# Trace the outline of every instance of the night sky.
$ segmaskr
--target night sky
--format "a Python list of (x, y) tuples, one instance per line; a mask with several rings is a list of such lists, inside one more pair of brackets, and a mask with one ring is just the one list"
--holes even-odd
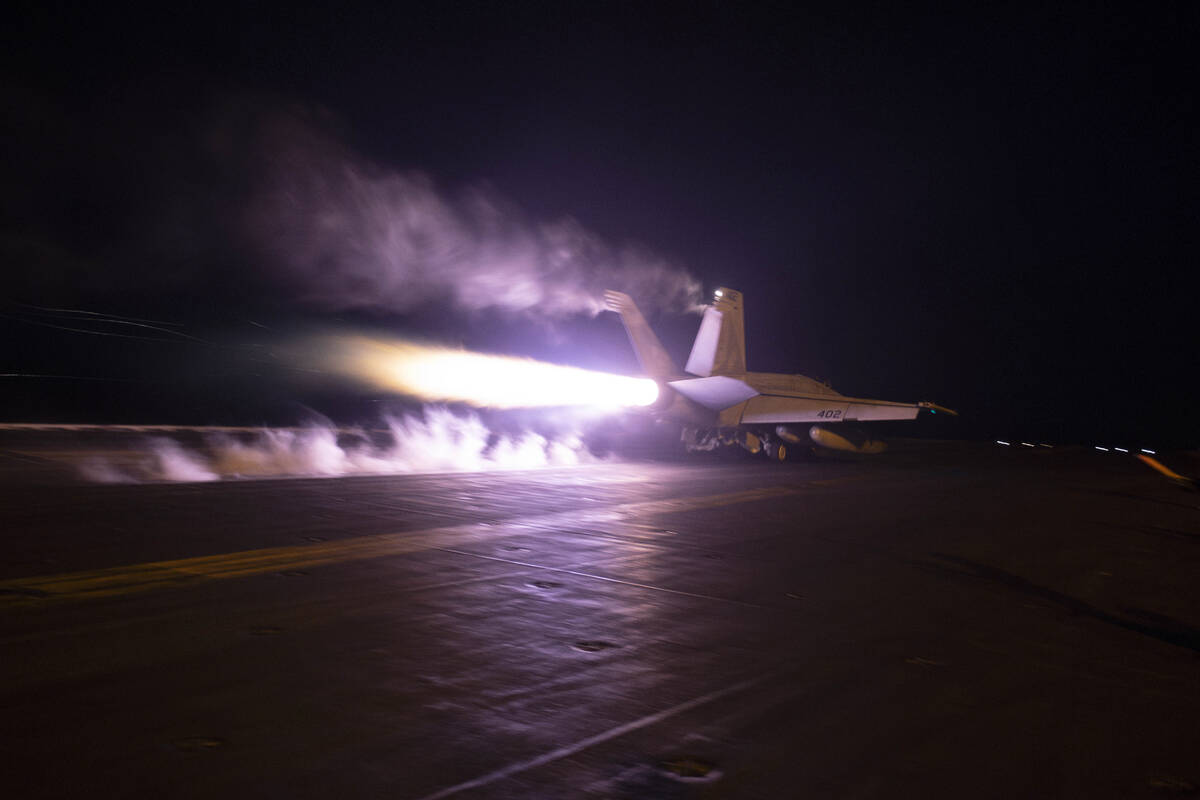
[[(274, 353), (289, 336), (326, 326), (356, 327), (627, 373), (637, 366), (615, 315), (592, 316), (581, 304), (609, 281), (633, 290), (682, 362), (698, 319), (680, 312), (688, 293), (727, 285), (744, 291), (749, 368), (824, 377), (846, 395), (941, 402), (964, 416), (940, 435), (1150, 446), (1200, 446), (1196, 385), (1197, 148), (1195, 95), (1200, 6), (1193, 3), (1012, 7), (922, 15), (894, 3), (847, 12), (840, 4), (710, 4), (433, 3), (360, 12), (300, 8), (140, 12), (31, 10), (10, 16), (0, 37), (4, 96), (0, 250), (6, 285), (0, 315), (0, 384), (3, 421), (285, 423), (310, 410), (349, 422), (373, 413), (380, 399), (283, 365)], [(397, 235), (393, 219), (402, 212), (414, 221)]]

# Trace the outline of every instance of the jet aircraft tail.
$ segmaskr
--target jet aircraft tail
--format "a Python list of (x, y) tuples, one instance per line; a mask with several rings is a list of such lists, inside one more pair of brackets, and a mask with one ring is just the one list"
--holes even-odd
[(713, 303), (705, 309), (701, 324), (685, 369), (689, 373), (702, 377), (717, 376), (740, 376), (746, 373), (742, 294), (738, 291), (723, 287), (714, 292)]
[(648, 324), (638, 308), (629, 295), (617, 291), (609, 290), (604, 293), (607, 308), (620, 314), (632, 345), (646, 375), (653, 378), (663, 379), (681, 376), (680, 371)]
[[(713, 303), (706, 308), (685, 369), (687, 373), (705, 378), (713, 376), (743, 376), (746, 372), (742, 294), (738, 291), (723, 287), (714, 292)], [(620, 314), (632, 344), (645, 373), (653, 378), (674, 378), (683, 375), (662, 345), (629, 295), (609, 289), (605, 294), (606, 307)]]

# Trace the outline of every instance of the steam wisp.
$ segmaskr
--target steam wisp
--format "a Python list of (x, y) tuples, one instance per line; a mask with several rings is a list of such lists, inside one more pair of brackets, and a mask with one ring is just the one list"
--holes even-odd
[(353, 151), (323, 126), (317, 113), (297, 108), (254, 113), (260, 174), (243, 222), (251, 243), (278, 279), (307, 304), (330, 309), (372, 309), (407, 312), (431, 305), (470, 311), (494, 309), (547, 319), (602, 311), (601, 292), (614, 287), (637, 297), (649, 308), (684, 311), (694, 309), (701, 297), (701, 284), (688, 270), (643, 247), (602, 237), (572, 218), (536, 219), (485, 183), (449, 190), (424, 172), (384, 167)]
[(355, 475), (508, 470), (577, 465), (599, 460), (587, 448), (577, 430), (548, 436), (530, 430), (504, 436), (493, 432), (475, 415), (462, 416), (437, 407), (425, 409), (422, 414), (385, 419), (387, 430), (383, 443), (365, 431), (345, 432), (323, 424), (301, 429), (264, 429), (246, 438), (220, 432), (205, 435), (199, 444), (186, 445), (169, 437), (153, 437), (122, 457), (93, 458), (80, 465), (79, 471), (86, 480), (103, 483), (198, 482), (240, 478), (327, 477)]

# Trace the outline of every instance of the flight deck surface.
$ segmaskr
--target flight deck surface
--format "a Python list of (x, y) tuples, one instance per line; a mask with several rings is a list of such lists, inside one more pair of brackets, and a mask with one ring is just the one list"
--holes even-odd
[(909, 443), (878, 459), (774, 465), (747, 459), (612, 463), (518, 472), (109, 485), (85, 484), (58, 472), (61, 461), (31, 446), (0, 448), (0, 521), (5, 551), (0, 578), (0, 665), (6, 782), (15, 797), (764, 798), (799, 797), (1159, 797), (1200, 792), (1200, 496), (1177, 488), (1130, 459), (1079, 450), (1015, 450), (979, 444)]

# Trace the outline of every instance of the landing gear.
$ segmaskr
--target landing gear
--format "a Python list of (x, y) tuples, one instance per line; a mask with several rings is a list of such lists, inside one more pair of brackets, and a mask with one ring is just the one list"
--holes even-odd
[(769, 460), (779, 463), (787, 461), (788, 457), (788, 446), (782, 442), (768, 440), (764, 445), (764, 452)]
[(701, 429), (684, 427), (681, 433), (681, 439), (687, 452), (712, 451), (723, 444), (721, 438), (714, 429)]
[(808, 451), (803, 445), (790, 440), (786, 437), (760, 429), (750, 430), (732, 427), (706, 429), (684, 428), (681, 433), (681, 439), (687, 452), (710, 451), (736, 446), (752, 455), (764, 454), (771, 461), (778, 463), (788, 462), (802, 457)]

